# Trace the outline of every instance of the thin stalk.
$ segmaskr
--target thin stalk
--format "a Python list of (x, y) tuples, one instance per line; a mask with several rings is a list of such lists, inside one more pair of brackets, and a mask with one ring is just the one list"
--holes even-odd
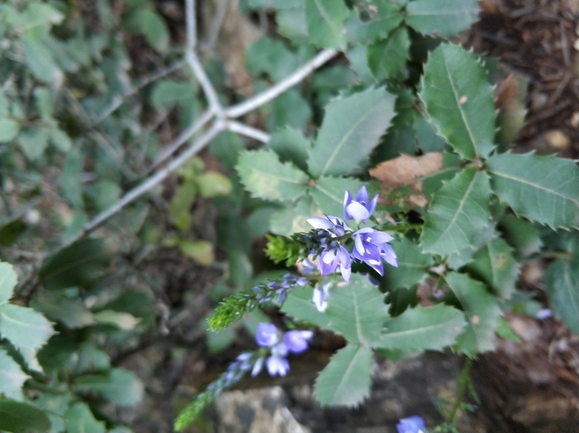
[(460, 375), (458, 379), (459, 387), (455, 403), (453, 407), (450, 415), (448, 421), (449, 424), (453, 424), (457, 415), (466, 393), (470, 379), (470, 373), (472, 366), (473, 362), (472, 358), (467, 358), (465, 364)]

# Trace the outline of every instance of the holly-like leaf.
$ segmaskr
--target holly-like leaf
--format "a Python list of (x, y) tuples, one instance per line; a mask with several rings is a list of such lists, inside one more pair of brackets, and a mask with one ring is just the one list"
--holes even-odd
[(308, 153), (311, 148), (311, 142), (298, 130), (287, 127), (273, 133), (267, 145), (277, 153), (282, 162), (291, 162), (297, 167), (305, 171), (307, 170), (307, 161)]
[(368, 60), (368, 65), (374, 77), (380, 80), (395, 77), (402, 72), (406, 72), (404, 68), (409, 55), (410, 41), (408, 31), (404, 26), (396, 30), (385, 40), (378, 41), (368, 46), (368, 50), (367, 54)]
[(342, 335), (349, 342), (353, 344), (370, 344), (379, 337), (383, 322), (388, 316), (387, 308), (383, 300), (385, 296), (370, 282), (368, 278), (358, 274), (353, 274), (347, 286), (337, 288), (331, 291), (327, 301), (328, 305), (326, 314), (330, 320), (329, 328)]
[(319, 47), (342, 49), (345, 48), (346, 42), (343, 30), (344, 23), (350, 12), (342, 0), (334, 0), (330, 1), (318, 0), (305, 0), (305, 9), (308, 32), (310, 42)]
[(570, 242), (569, 249), (569, 258), (558, 259), (551, 263), (545, 274), (545, 287), (550, 297), (551, 305), (556, 316), (564, 321), (564, 322), (571, 331), (577, 334), (579, 333), (579, 236), (575, 232), (574, 239)]
[(22, 386), (29, 376), (23, 372), (19, 365), (6, 351), (0, 348), (0, 393), (8, 397), (20, 400), (22, 397), (22, 392), (21, 390)]
[(78, 402), (71, 406), (66, 413), (64, 421), (66, 430), (68, 432), (102, 433), (105, 433), (106, 430), (104, 422), (96, 420), (90, 409), (86, 403)]
[[(495, 112), (492, 87), (488, 81), (483, 65), (477, 61), (472, 53), (468, 52), (458, 45), (444, 44), (432, 52), (424, 68), (424, 74), (419, 95), (423, 102), (430, 121), (440, 135), (465, 159), (473, 160), (480, 156), (487, 157), (494, 148), (495, 124)], [(438, 7), (438, 2), (430, 2), (433, 6)]]
[(397, 256), (398, 267), (389, 267), (383, 278), (388, 289), (405, 288), (409, 288), (422, 282), (428, 275), (428, 268), (434, 264), (432, 256), (423, 254), (418, 246), (413, 242), (405, 237), (399, 240), (394, 240), (391, 244)]
[(362, 12), (369, 18), (361, 21), (359, 13), (353, 12), (346, 23), (346, 36), (349, 41), (355, 43), (366, 44), (371, 43), (379, 39), (386, 39), (390, 33), (402, 22), (402, 15), (400, 6), (387, 0), (372, 0), (359, 4), (359, 8), (363, 8)]
[(310, 174), (315, 177), (345, 175), (357, 168), (369, 155), (372, 150), (379, 142), (380, 137), (389, 126), (394, 114), (394, 105), (395, 97), (382, 89), (370, 89), (363, 92), (333, 100), (327, 107), (324, 119), (314, 146), (310, 153), (308, 164)]
[(434, 196), (428, 213), (425, 217), (425, 223), (421, 234), (420, 241), (424, 252), (442, 255), (446, 255), (470, 246), (476, 235), (487, 225), (490, 215), (488, 204), (490, 195), (489, 176), (473, 167), (465, 169), (445, 184)]
[(455, 272), (450, 272), (444, 278), (464, 311), (467, 319), (467, 326), (463, 332), (458, 336), (456, 344), (458, 351), (467, 355), (471, 356), (488, 351), (493, 350), (495, 346), (495, 333), (501, 313), (496, 297), (489, 293), (484, 285), (478, 281), (471, 278), (466, 275)]
[(402, 350), (440, 350), (454, 343), (456, 338), (461, 332), (466, 324), (463, 313), (452, 307), (440, 304), (434, 307), (417, 307), (408, 309), (399, 316), (386, 320), (384, 330), (379, 340), (373, 345), (380, 348)]
[(329, 363), (319, 375), (316, 381), (314, 390), (316, 398), (324, 405), (329, 406), (355, 406), (360, 404), (363, 400), (369, 396), (370, 391), (372, 368), (371, 370), (372, 358), (372, 352), (370, 348), (366, 346), (347, 345), (336, 353), (331, 359)]
[(350, 178), (320, 177), (310, 189), (310, 194), (321, 210), (326, 214), (342, 217), (345, 191), (350, 191), (353, 197), (364, 184), (356, 179)]
[(13, 290), (17, 282), (17, 276), (14, 270), (12, 265), (8, 264), (9, 263), (0, 262), (0, 304), (6, 303), (13, 295)]
[[(13, 433), (44, 432), (50, 430), (51, 424), (45, 412), (29, 404), (9, 399), (2, 398), (0, 401), (0, 430)], [(82, 430), (74, 430), (79, 432)]]
[[(312, 299), (313, 295), (313, 291), (311, 287), (301, 287), (297, 286), (292, 288), (285, 301), (283, 304), (281, 311), (297, 320), (303, 321), (310, 324), (317, 326), (323, 329), (330, 329), (330, 320), (327, 315), (317, 310)], [(337, 290), (342, 290), (338, 288)]]
[(132, 372), (119, 368), (117, 369), (112, 369), (108, 372), (103, 374), (86, 375), (78, 377), (76, 383), (75, 387), (78, 391), (85, 392), (90, 391), (98, 393), (101, 397), (120, 406), (132, 406), (138, 403), (142, 400), (144, 389), (143, 385), (139, 378)]
[(511, 247), (501, 238), (494, 238), (473, 255), (473, 262), (466, 268), (470, 273), (485, 282), (502, 298), (509, 299), (515, 289), (515, 285), (518, 275), (519, 265), (513, 255)]
[(516, 213), (529, 219), (554, 228), (563, 227), (579, 227), (579, 169), (574, 161), (553, 156), (539, 156), (532, 154), (515, 154), (507, 153), (493, 156), (487, 160), (486, 164), (491, 177), (491, 185), (494, 192), (501, 201), (509, 205)]
[(477, 21), (479, 9), (477, 0), (416, 0), (409, 3), (406, 8), (406, 23), (422, 34), (440, 36), (446, 38), (454, 35), (468, 28)]
[(307, 191), (308, 176), (290, 163), (281, 163), (273, 150), (258, 150), (260, 151), (244, 152), (240, 155), (237, 167), (238, 172), (242, 182), (248, 191), (255, 197), (275, 201), (289, 201), (297, 199)]

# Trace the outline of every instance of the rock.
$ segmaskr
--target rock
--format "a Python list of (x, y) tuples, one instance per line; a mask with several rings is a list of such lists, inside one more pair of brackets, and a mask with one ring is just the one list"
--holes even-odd
[(557, 150), (563, 150), (569, 147), (570, 141), (566, 134), (560, 130), (552, 130), (545, 133), (545, 138), (549, 145), (553, 148)]

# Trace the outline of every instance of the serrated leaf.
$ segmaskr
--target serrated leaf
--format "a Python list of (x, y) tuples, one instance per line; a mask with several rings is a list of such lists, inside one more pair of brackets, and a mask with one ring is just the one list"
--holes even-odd
[(442, 186), (438, 192), (434, 194), (429, 211), (425, 217), (425, 223), (420, 238), (421, 245), (425, 253), (444, 255), (459, 251), (471, 245), (474, 238), (488, 223), (490, 217), (489, 204), (490, 190), (488, 175), (472, 167), (464, 170)]
[(308, 176), (290, 163), (281, 163), (273, 150), (261, 150), (257, 151), (240, 153), (237, 169), (242, 182), (248, 191), (255, 197), (275, 201), (289, 201), (297, 199), (307, 191)]
[(17, 362), (4, 350), (0, 348), (0, 394), (3, 394), (8, 397), (20, 400), (22, 397), (22, 387), (24, 383), (29, 377), (28, 375), (24, 373)]
[(17, 276), (12, 265), (8, 263), (0, 262), (0, 304), (6, 303), (13, 295), (13, 290), (16, 285), (17, 281)]
[(132, 372), (120, 368), (116, 369), (112, 369), (108, 372), (103, 374), (87, 375), (81, 376), (77, 378), (75, 386), (76, 390), (83, 392), (96, 392), (104, 399), (120, 406), (132, 406), (141, 401), (144, 393), (144, 388), (142, 383), (138, 377)]
[(446, 38), (454, 35), (468, 28), (478, 20), (478, 15), (479, 9), (477, 0), (416, 0), (409, 3), (406, 8), (406, 23), (422, 34), (431, 35), (437, 35)]
[(366, 277), (355, 273), (351, 278), (349, 284), (331, 291), (327, 301), (328, 305), (326, 314), (330, 320), (329, 328), (340, 334), (349, 342), (353, 344), (370, 344), (379, 337), (383, 322), (389, 316), (384, 301), (384, 295)]
[(274, 150), (278, 155), (282, 162), (290, 162), (302, 170), (307, 171), (307, 161), (308, 153), (311, 148), (311, 141), (308, 139), (298, 130), (287, 127), (274, 132), (267, 144), (267, 146)]
[(574, 232), (574, 239), (570, 244), (569, 255), (569, 259), (558, 259), (549, 265), (544, 277), (546, 290), (550, 297), (550, 303), (556, 316), (564, 321), (568, 328), (575, 334), (579, 334), (579, 236)]
[(97, 421), (86, 403), (78, 402), (71, 406), (66, 413), (64, 419), (66, 431), (69, 433), (75, 432), (76, 433), (105, 433), (106, 430), (104, 422)]
[(505, 299), (509, 299), (515, 289), (515, 285), (518, 275), (519, 265), (513, 256), (511, 247), (501, 238), (494, 238), (473, 255), (473, 262), (466, 268), (470, 273), (485, 282), (493, 289), (496, 294)]
[(346, 47), (346, 41), (343, 29), (344, 23), (350, 12), (342, 0), (334, 0), (330, 1), (324, 0), (305, 0), (305, 7), (306, 19), (308, 30), (308, 34), (310, 42), (319, 47), (342, 49)]
[(397, 256), (398, 267), (389, 267), (387, 272), (385, 272), (383, 279), (388, 289), (405, 288), (409, 288), (422, 282), (428, 275), (428, 268), (434, 264), (432, 256), (423, 254), (416, 243), (406, 238), (392, 241), (391, 245)]
[(37, 432), (46, 432), (51, 426), (50, 422), (46, 414), (37, 408), (29, 404), (8, 399), (0, 399), (0, 431), (16, 433), (23, 433), (32, 431)]
[[(323, 329), (330, 329), (329, 325), (330, 323), (329, 317), (325, 314), (317, 310), (312, 300), (313, 294), (312, 288), (308, 286), (304, 287), (296, 286), (291, 290), (283, 304), (281, 311), (297, 320), (303, 321), (319, 327)], [(341, 290), (339, 289), (329, 289), (332, 290)]]
[(529, 219), (554, 228), (562, 227), (566, 228), (579, 226), (579, 169), (574, 161), (553, 156), (539, 156), (532, 154), (515, 154), (507, 153), (493, 156), (487, 160), (486, 165), (490, 174), (493, 191), (501, 201), (509, 205), (516, 213)]
[(409, 56), (410, 40), (408, 30), (404, 27), (400, 27), (391, 34), (386, 40), (378, 41), (368, 46), (367, 59), (368, 57), (368, 65), (374, 77), (379, 80), (395, 77), (401, 72), (406, 73), (405, 67), (406, 61)]
[(489, 351), (494, 349), (495, 345), (495, 330), (498, 326), (498, 320), (501, 315), (501, 311), (496, 297), (489, 293), (484, 285), (478, 281), (471, 278), (466, 275), (455, 272), (450, 272), (444, 278), (466, 314), (467, 322), (467, 328), (458, 336), (456, 344), (458, 351), (470, 356)]
[(401, 7), (387, 0), (371, 0), (358, 5), (363, 9), (363, 13), (370, 18), (363, 21), (360, 18), (359, 13), (353, 12), (346, 23), (346, 36), (349, 41), (353, 43), (366, 44), (373, 42), (379, 39), (386, 39), (390, 33), (402, 22), (403, 17), (401, 11)]
[(394, 105), (395, 97), (382, 89), (370, 89), (363, 92), (331, 101), (326, 108), (326, 113), (316, 141), (310, 153), (308, 162), (309, 172), (315, 177), (345, 175), (358, 168), (363, 161), (367, 159), (371, 151), (379, 142), (381, 136), (389, 126), (394, 114)]
[(315, 382), (314, 392), (318, 401), (324, 405), (331, 406), (355, 406), (360, 404), (363, 400), (369, 396), (370, 390), (372, 370), (371, 367), (373, 355), (371, 349), (366, 346), (347, 345), (347, 346), (339, 350), (331, 359), (329, 363), (319, 375)]
[[(430, 121), (442, 137), (465, 159), (473, 160), (480, 156), (487, 157), (495, 147), (493, 143), (495, 132), (495, 112), (492, 87), (489, 83), (483, 65), (478, 62), (472, 53), (468, 52), (458, 45), (443, 44), (431, 53), (425, 66), (419, 95), (423, 102)], [(430, 2), (436, 7), (435, 3)]]
[(447, 267), (454, 270), (457, 270), (470, 263), (473, 261), (473, 257), (476, 251), (477, 251), (490, 241), (498, 236), (496, 229), (496, 225), (493, 220), (489, 220), (484, 228), (475, 236), (470, 244), (464, 248), (448, 255), (447, 263)]
[(364, 183), (352, 178), (322, 177), (315, 181), (315, 183), (310, 190), (310, 194), (324, 214), (337, 216), (341, 218), (343, 214), (344, 193), (349, 190), (353, 197), (363, 185)]
[(275, 234), (289, 236), (298, 232), (307, 232), (311, 230), (312, 226), (308, 224), (307, 219), (322, 212), (310, 196), (307, 195), (302, 197), (296, 202), (278, 211), (273, 214), (270, 223), (270, 231)]
[(434, 307), (417, 307), (408, 309), (399, 316), (387, 320), (384, 325), (384, 331), (377, 342), (372, 345), (376, 347), (399, 350), (440, 350), (454, 343), (456, 338), (461, 332), (466, 324), (463, 313), (452, 307), (440, 304)]

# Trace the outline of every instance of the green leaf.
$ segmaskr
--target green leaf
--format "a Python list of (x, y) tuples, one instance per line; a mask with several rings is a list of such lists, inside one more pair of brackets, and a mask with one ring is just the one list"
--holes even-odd
[(106, 251), (105, 246), (103, 241), (98, 239), (83, 239), (60, 251), (45, 262), (41, 268), (38, 275), (44, 286), (49, 290), (53, 290), (67, 288), (77, 286), (90, 286), (96, 278), (100, 277), (104, 272), (110, 260), (110, 254)]
[(336, 176), (345, 175), (358, 168), (363, 161), (367, 159), (371, 151), (379, 142), (381, 136), (389, 126), (394, 114), (394, 105), (395, 97), (382, 89), (371, 89), (346, 97), (335, 99), (327, 106), (325, 116), (317, 138), (309, 156), (308, 165), (310, 174), (317, 178), (324, 176)]
[(408, 30), (404, 27), (400, 27), (391, 34), (388, 39), (384, 40), (378, 41), (368, 46), (368, 65), (374, 77), (379, 80), (395, 77), (400, 73), (406, 73), (405, 65), (409, 56), (410, 40)]
[(250, 72), (256, 77), (266, 73), (273, 81), (278, 81), (288, 76), (295, 70), (298, 65), (296, 55), (289, 50), (281, 40), (272, 39), (267, 37), (263, 37), (251, 45), (245, 53), (245, 62)]
[(248, 0), (248, 4), (251, 8), (258, 9), (267, 9), (271, 8), (278, 9), (282, 9), (299, 7), (303, 3), (302, 0)]
[[(0, 399), (0, 430), (13, 433), (26, 433), (31, 431), (40, 432), (44, 432), (50, 429), (51, 424), (47, 416), (44, 412), (29, 404), (8, 399)], [(78, 429), (77, 432), (82, 433)]]
[(146, 8), (138, 8), (128, 16), (127, 26), (134, 31), (141, 33), (152, 47), (157, 51), (162, 53), (166, 51), (169, 45), (170, 40), (170, 36), (168, 28), (162, 17), (154, 11)]
[(10, 357), (6, 351), (0, 348), (0, 394), (4, 394), (5, 396), (20, 400), (22, 399), (22, 387), (24, 383), (29, 377), (28, 375), (24, 373), (17, 362), (11, 357)]
[(307, 191), (308, 176), (290, 163), (281, 163), (273, 150), (259, 150), (242, 152), (239, 158), (237, 169), (242, 182), (248, 191), (255, 197), (274, 201), (288, 201), (297, 199)]
[(294, 203), (274, 213), (271, 218), (270, 229), (272, 233), (281, 235), (288, 236), (298, 232), (307, 232), (311, 230), (312, 226), (308, 224), (307, 219), (317, 214), (321, 214), (321, 211), (314, 201), (310, 196), (306, 195), (301, 197)]
[(184, 101), (192, 99), (196, 97), (196, 93), (197, 87), (195, 83), (191, 81), (179, 81), (166, 79), (157, 82), (154, 87), (150, 97), (151, 103), (157, 110), (169, 110), (174, 106)]
[(383, 278), (388, 289), (405, 288), (409, 288), (422, 282), (428, 275), (428, 268), (434, 264), (432, 256), (423, 254), (416, 243), (406, 238), (403, 238), (399, 240), (395, 240), (391, 243), (392, 247), (396, 253), (398, 261), (398, 267), (389, 267)]
[(228, 195), (232, 190), (232, 184), (228, 177), (217, 171), (204, 172), (196, 178), (200, 194), (203, 197), (215, 197), (221, 195)]
[(472, 263), (467, 267), (468, 272), (485, 282), (493, 289), (496, 294), (505, 299), (509, 299), (515, 289), (519, 269), (519, 265), (513, 256), (511, 247), (501, 238), (496, 238), (491, 240), (481, 249), (474, 254)]
[(539, 156), (532, 154), (515, 154), (507, 153), (493, 156), (487, 160), (486, 165), (491, 176), (491, 185), (494, 192), (501, 201), (509, 205), (514, 212), (529, 219), (554, 228), (562, 227), (566, 228), (579, 226), (579, 169), (574, 161), (553, 156)]
[(141, 401), (144, 393), (144, 388), (142, 383), (138, 377), (133, 373), (124, 369), (116, 368), (104, 374), (86, 375), (78, 377), (75, 385), (75, 389), (81, 392), (96, 392), (104, 399), (120, 406), (133, 406)]
[(573, 239), (570, 244), (569, 255), (569, 259), (558, 259), (549, 265), (544, 277), (546, 290), (550, 297), (550, 302), (556, 316), (564, 321), (568, 328), (575, 334), (579, 334), (579, 236), (575, 232)]
[(92, 313), (82, 306), (79, 302), (75, 302), (69, 299), (58, 297), (43, 296), (34, 298), (31, 302), (30, 306), (36, 310), (42, 313), (49, 319), (63, 323), (67, 327), (72, 329), (85, 327), (95, 324)]
[[(493, 142), (495, 134), (495, 111), (493, 97), (493, 89), (488, 81), (483, 65), (476, 60), (473, 54), (456, 45), (444, 44), (432, 52), (424, 68), (424, 74), (421, 84), (422, 89), (419, 94), (425, 105), (426, 111), (437, 131), (463, 158), (473, 160), (480, 156), (487, 157), (494, 148)], [(433, 3), (429, 1), (432, 5), (437, 7), (438, 2)]]
[(15, 244), (23, 233), (27, 230), (27, 225), (19, 218), (17, 218), (0, 227), (0, 243), (4, 246), (11, 246)]
[(83, 200), (82, 195), (83, 191), (82, 174), (84, 163), (84, 159), (82, 154), (79, 149), (74, 149), (67, 154), (63, 167), (62, 174), (60, 181), (60, 185), (63, 197), (76, 209), (82, 209), (83, 205)]
[(51, 121), (54, 109), (52, 101), (51, 93), (49, 89), (45, 87), (37, 87), (34, 91), (34, 96), (36, 101), (36, 105), (39, 112), (42, 120), (47, 121)]
[(471, 278), (466, 275), (454, 272), (450, 272), (444, 278), (464, 311), (467, 319), (467, 328), (457, 337), (457, 350), (469, 356), (493, 350), (495, 346), (495, 330), (498, 326), (499, 317), (501, 316), (501, 311), (497, 301), (497, 298), (488, 292), (483, 284)]
[(208, 266), (215, 261), (215, 255), (214, 248), (212, 243), (206, 240), (191, 241), (186, 239), (179, 241), (179, 247), (183, 252), (186, 255), (201, 265)]
[(399, 316), (387, 320), (384, 325), (385, 329), (380, 338), (373, 346), (387, 349), (406, 350), (440, 350), (454, 343), (456, 338), (461, 332), (466, 324), (463, 313), (452, 307), (441, 304), (433, 307), (417, 307), (408, 309)]
[(50, 138), (51, 143), (54, 147), (62, 152), (69, 152), (72, 147), (72, 141), (70, 137), (64, 132), (56, 127), (54, 127), (49, 130)]
[(305, 11), (305, 7), (302, 3), (299, 7), (289, 8), (280, 10), (277, 12), (275, 17), (277, 25), (277, 32), (288, 39), (294, 42), (307, 40), (308, 32)]
[(273, 130), (289, 126), (301, 130), (305, 130), (312, 117), (312, 111), (310, 106), (296, 89), (291, 89), (278, 96), (269, 106), (271, 109), (266, 118), (266, 125), (268, 130)]
[(329, 48), (344, 49), (346, 45), (346, 40), (344, 36), (343, 25), (350, 12), (342, 0), (305, 0), (305, 9), (308, 32), (310, 42), (319, 47)]
[(326, 314), (330, 320), (330, 329), (340, 334), (349, 342), (353, 344), (369, 344), (378, 339), (383, 322), (389, 315), (384, 300), (384, 295), (371, 283), (367, 277), (355, 273), (351, 277), (349, 284), (344, 287), (338, 287), (330, 292)]
[(97, 323), (106, 325), (110, 325), (124, 331), (132, 331), (139, 324), (140, 320), (131, 314), (124, 312), (119, 312), (111, 310), (105, 309), (107, 310), (102, 310), (94, 314), (94, 318)]
[(41, 127), (34, 127), (32, 128), (29, 127), (22, 129), (18, 136), (18, 143), (23, 152), (28, 160), (32, 161), (36, 161), (42, 158), (47, 147), (50, 136), (50, 132), (48, 129)]
[[(372, 0), (359, 4), (359, 13), (353, 12), (346, 23), (346, 36), (349, 41), (355, 44), (368, 44), (380, 39), (386, 39), (393, 30), (401, 24), (403, 18), (400, 6), (393, 3), (388, 0)], [(363, 21), (360, 16), (360, 11), (369, 18)]]
[(517, 257), (521, 259), (528, 257), (533, 254), (539, 252), (543, 243), (539, 234), (533, 225), (533, 224), (526, 220), (519, 218), (511, 214), (507, 214), (502, 217), (499, 223), (500, 228), (506, 241), (515, 248)]
[(28, 37), (24, 36), (21, 40), (24, 52), (28, 66), (33, 75), (40, 81), (54, 85), (59, 86), (65, 76), (55, 62), (50, 51), (39, 41), (33, 40)]
[(286, 128), (278, 130), (272, 134), (267, 146), (275, 151), (283, 162), (288, 162), (292, 163), (297, 167), (304, 171), (307, 171), (307, 161), (308, 153), (311, 148), (311, 141), (309, 140), (298, 130), (287, 127)]
[(432, 152), (441, 152), (445, 150), (447, 146), (446, 142), (442, 137), (437, 134), (433, 126), (427, 121), (423, 115), (417, 117), (413, 126), (418, 147), (425, 153)]
[(436, 35), (446, 38), (454, 35), (468, 28), (478, 20), (478, 15), (479, 9), (477, 0), (416, 0), (409, 3), (406, 8), (406, 23), (422, 34), (429, 34)]
[(13, 294), (13, 290), (16, 285), (17, 281), (17, 276), (12, 265), (4, 262), (0, 262), (0, 305), (5, 303), (11, 298)]
[(336, 353), (331, 359), (329, 363), (319, 375), (316, 381), (314, 390), (316, 397), (321, 404), (328, 406), (355, 406), (359, 404), (370, 395), (371, 376), (372, 352), (370, 348), (366, 346), (360, 346), (348, 345)]
[(67, 410), (73, 398), (71, 393), (65, 392), (61, 394), (57, 394), (48, 392), (38, 392), (38, 396), (34, 401), (36, 407), (46, 412), (50, 421), (50, 430), (47, 430), (46, 433), (61, 433), (65, 431), (64, 421), (63, 417)]
[(292, 288), (283, 304), (281, 311), (297, 320), (305, 322), (319, 327), (323, 329), (330, 329), (330, 320), (327, 315), (317, 310), (313, 302), (313, 289), (309, 286), (302, 287), (297, 286)]
[(451, 180), (445, 183), (439, 191), (435, 193), (428, 212), (425, 218), (425, 222), (420, 239), (423, 252), (444, 255), (459, 251), (471, 245), (474, 238), (487, 224), (490, 217), (489, 204), (490, 190), (488, 175), (472, 167), (463, 170)]
[(105, 433), (106, 430), (104, 422), (97, 421), (86, 403), (78, 402), (71, 406), (65, 415), (65, 428), (68, 433)]
[(7, 118), (0, 118), (0, 143), (6, 143), (10, 142), (15, 139), (19, 132), (20, 128), (20, 124), (14, 120)]
[(341, 216), (343, 213), (343, 207), (345, 191), (350, 191), (353, 197), (363, 185), (364, 183), (352, 178), (320, 177), (310, 189), (310, 194), (318, 206), (325, 214)]

